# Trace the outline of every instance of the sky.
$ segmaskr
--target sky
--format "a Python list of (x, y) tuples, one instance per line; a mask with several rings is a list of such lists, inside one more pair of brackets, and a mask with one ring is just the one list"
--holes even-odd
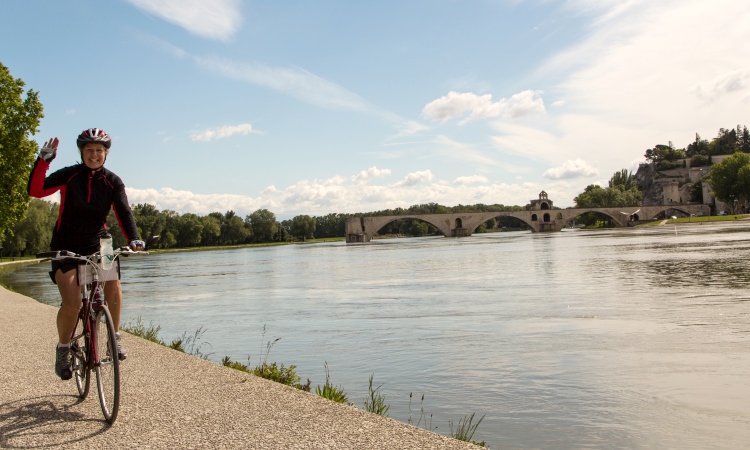
[(750, 96), (750, 2), (723, 0), (520, 0), (300, 1), (268, 2), (229, 0), (4, 0), (0, 5), (0, 62), (41, 96), (45, 116), (34, 139), (39, 143), (56, 136), (62, 141), (51, 171), (80, 161), (74, 139), (84, 128), (104, 128), (114, 139), (106, 165), (124, 180), (130, 204), (147, 203), (181, 213), (235, 212), (242, 217), (264, 207), (284, 219), (300, 214), (356, 213), (428, 203), (525, 205), (544, 189), (556, 206), (567, 207), (588, 184), (605, 184), (621, 168), (636, 171), (646, 149), (670, 142), (682, 149), (696, 137), (714, 138), (719, 129), (749, 124)]

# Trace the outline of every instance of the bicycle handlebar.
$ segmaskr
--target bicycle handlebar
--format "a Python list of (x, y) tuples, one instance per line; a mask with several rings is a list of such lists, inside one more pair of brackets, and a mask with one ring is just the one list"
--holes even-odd
[[(53, 251), (37, 253), (36, 258), (42, 258), (46, 260), (55, 260), (68, 258), (84, 260), (91, 260), (92, 257), (99, 256), (99, 252), (87, 256), (85, 255), (81, 255), (65, 250), (58, 251)], [(138, 254), (148, 254), (148, 251), (134, 251), (127, 246), (123, 246), (114, 251), (115, 256), (128, 256)]]

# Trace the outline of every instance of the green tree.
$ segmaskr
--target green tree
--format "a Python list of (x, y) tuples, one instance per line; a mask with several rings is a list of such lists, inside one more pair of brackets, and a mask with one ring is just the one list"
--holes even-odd
[(225, 221), (221, 228), (222, 243), (226, 245), (232, 245), (244, 242), (251, 234), (251, 228), (245, 226), (244, 221), (239, 216), (233, 215)]
[(670, 141), (669, 145), (658, 144), (651, 149), (647, 149), (644, 155), (647, 161), (652, 161), (656, 163), (663, 162), (663, 161), (672, 162), (676, 160), (685, 158), (686, 154), (685, 150), (674, 148)]
[(148, 204), (137, 204), (131, 207), (133, 215), (139, 230), (139, 234), (143, 240), (147, 241), (154, 236), (159, 236), (163, 238), (163, 232), (165, 231), (167, 219), (165, 214), (158, 211), (154, 205)]
[(203, 227), (201, 234), (201, 245), (211, 246), (218, 245), (223, 242), (220, 241), (221, 231), (221, 226), (219, 220), (213, 215), (210, 214), (199, 218)]
[(739, 150), (737, 130), (720, 128), (717, 137), (712, 140), (709, 144), (708, 151), (708, 155), (730, 155)]
[(696, 133), (694, 142), (688, 145), (686, 149), (686, 157), (692, 157), (697, 155), (708, 156), (708, 151), (709, 143), (706, 139), (701, 139), (700, 134)]
[(345, 222), (348, 215), (342, 214), (331, 213), (324, 216), (316, 216), (316, 223), (315, 238), (324, 238), (341, 237), (345, 236)]
[(290, 234), (295, 237), (303, 240), (314, 237), (316, 226), (316, 219), (307, 215), (298, 215), (292, 219), (290, 227)]
[(34, 254), (39, 252), (48, 250), (51, 240), (52, 230), (56, 221), (59, 209), (59, 204), (37, 199), (31, 199), (24, 219), (17, 223), (14, 228), (12, 233), (6, 233), (6, 237), (2, 245), (4, 249), (4, 254), (9, 255), (17, 255)]
[(186, 213), (181, 216), (177, 222), (175, 239), (176, 238), (178, 247), (189, 247), (197, 245), (201, 242), (201, 234), (203, 229), (203, 225), (200, 217), (192, 213)]
[(703, 187), (701, 181), (697, 181), (691, 186), (690, 195), (690, 201), (700, 203), (702, 204), (704, 200), (703, 195)]
[(712, 166), (709, 175), (709, 182), (712, 188), (714, 197), (734, 208), (734, 201), (737, 200), (738, 204), (744, 206), (750, 198), (750, 154), (740, 152), (736, 152), (719, 163)]
[(626, 169), (622, 169), (621, 171), (615, 172), (610, 180), (609, 179), (608, 186), (611, 188), (618, 188), (623, 191), (627, 191), (631, 189), (636, 188), (637, 190), (637, 182), (634, 174)]
[(0, 63), (0, 236), (4, 236), (7, 230), (12, 233), (14, 225), (24, 217), (28, 206), (27, 181), (39, 146), (29, 138), (38, 131), (40, 120), (43, 116), (43, 107), (38, 98), (38, 93), (32, 90), (27, 90), (25, 100), (23, 96), (25, 83), (20, 79), (14, 79), (7, 67)]
[(259, 209), (246, 217), (245, 222), (251, 225), (252, 232), (254, 241), (259, 242), (269, 242), (273, 240), (277, 230), (277, 224), (275, 216), (272, 212), (266, 209)]

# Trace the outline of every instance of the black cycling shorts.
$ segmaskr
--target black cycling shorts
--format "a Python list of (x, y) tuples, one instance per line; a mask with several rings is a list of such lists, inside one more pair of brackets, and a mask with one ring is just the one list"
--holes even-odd
[[(52, 282), (56, 284), (55, 273), (60, 269), (62, 273), (66, 273), (72, 270), (76, 270), (78, 265), (86, 264), (81, 261), (74, 259), (64, 259), (60, 260), (51, 260), (51, 270), (49, 273)], [(122, 278), (121, 277), (120, 268), (120, 264), (117, 264), (118, 279)]]

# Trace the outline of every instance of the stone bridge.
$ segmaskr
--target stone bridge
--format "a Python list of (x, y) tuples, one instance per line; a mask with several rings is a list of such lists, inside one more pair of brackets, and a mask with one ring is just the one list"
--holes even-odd
[(618, 227), (631, 226), (641, 221), (648, 221), (672, 215), (686, 216), (710, 214), (710, 206), (700, 204), (682, 204), (640, 207), (602, 208), (551, 209), (551, 202), (546, 199), (544, 192), (544, 199), (540, 193), (540, 200), (532, 200), (532, 210), (519, 211), (408, 215), (388, 216), (362, 216), (349, 218), (346, 222), (346, 243), (369, 242), (376, 233), (390, 222), (401, 219), (416, 219), (424, 221), (438, 228), (445, 237), (458, 237), (471, 236), (475, 229), (488, 220), (499, 217), (513, 217), (523, 222), (534, 232), (544, 232), (561, 231), (573, 219), (585, 213), (594, 212), (608, 217)]

